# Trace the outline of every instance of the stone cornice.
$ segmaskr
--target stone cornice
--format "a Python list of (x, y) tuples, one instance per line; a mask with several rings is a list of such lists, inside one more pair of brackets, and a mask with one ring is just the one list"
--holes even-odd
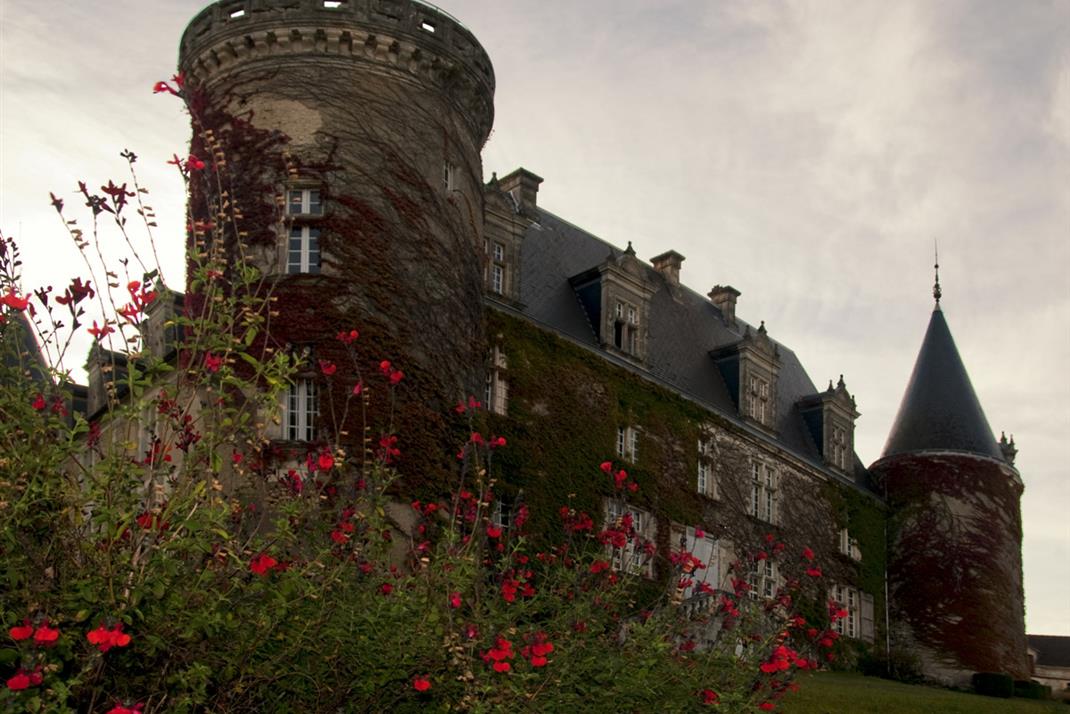
[(493, 120), (494, 73), (488, 56), (468, 29), (442, 11), (414, 0), (347, 0), (336, 7), (328, 7), (323, 0), (224, 0), (207, 7), (192, 20), (181, 39), (179, 64), (189, 83), (209, 85), (235, 67), (268, 61), (282, 62), (306, 57), (354, 61), (374, 65), (381, 71), (399, 73), (434, 87), (454, 101), (470, 124), (480, 145), (487, 139)]

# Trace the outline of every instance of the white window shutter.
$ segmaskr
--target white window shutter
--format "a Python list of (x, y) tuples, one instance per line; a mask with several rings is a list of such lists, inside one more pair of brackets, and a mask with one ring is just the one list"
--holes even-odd
[(872, 595), (862, 592), (861, 596), (861, 637), (865, 642), (873, 643), (875, 639), (874, 604), (874, 599)]

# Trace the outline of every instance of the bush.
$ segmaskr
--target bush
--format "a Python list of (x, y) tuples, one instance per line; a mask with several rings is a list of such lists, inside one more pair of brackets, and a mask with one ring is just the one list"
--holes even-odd
[(988, 673), (975, 673), (972, 678), (973, 690), (978, 694), (986, 696), (1002, 698), (1011, 698), (1015, 692), (1015, 684), (1011, 675), (1004, 673)]
[[(353, 369), (266, 346), (273, 286), (232, 248), (240, 239), (229, 200), (188, 214), (191, 243), (186, 310), (172, 319), (177, 344), (170, 359), (138, 347), (147, 311), (165, 297), (156, 269), (128, 259), (118, 271), (105, 267), (97, 221), (109, 214), (125, 238), (128, 200), (144, 193), (132, 175), (134, 192), (110, 182), (99, 196), (79, 184), (93, 220), (86, 233), (52, 200), (89, 270), (61, 292), (22, 287), (17, 244), (0, 236), (0, 653), (0, 711), (106, 711), (110, 714), (210, 711), (687, 711), (713, 704), (722, 712), (771, 711), (790, 689), (795, 671), (818, 668), (817, 653), (834, 648), (838, 634), (796, 612), (795, 602), (821, 597), (813, 551), (792, 552), (772, 534), (746, 548), (715, 588), (691, 580), (705, 565), (681, 543), (666, 553), (641, 534), (627, 503), (639, 484), (608, 460), (597, 469), (619, 516), (602, 522), (564, 502), (555, 533), (529, 533), (527, 505), (515, 501), (507, 519), (495, 518), (495, 453), (507, 449), (505, 438), (480, 433), (486, 417), (473, 397), (451, 415), (470, 436), (460, 450), (454, 490), (400, 505), (394, 461), (408, 442), (390, 423), (360, 422), (356, 444), (327, 420), (315, 438), (282, 448), (269, 432), (288, 386), (303, 374), (347, 413), (368, 414), (369, 393), (391, 405), (408, 383), (382, 354), (360, 354), (357, 329), (342, 324), (335, 340)], [(108, 376), (107, 406), (91, 422), (80, 412), (62, 359), (76, 332), (89, 333)], [(792, 579), (771, 598), (753, 597), (747, 577), (766, 558), (809, 577)], [(225, 157), (205, 132), (210, 157), (173, 160), (186, 180), (225, 180)], [(639, 576), (653, 559), (665, 577), (656, 583)], [(151, 228), (151, 208), (137, 210)]]
[(860, 671), (866, 676), (873, 676), (901, 682), (908, 684), (918, 684), (925, 680), (921, 671), (920, 662), (913, 653), (900, 650), (893, 650), (890, 659), (883, 651), (877, 652), (871, 651), (860, 657), (858, 665)]
[(1031, 680), (1015, 680), (1013, 688), (1014, 690), (1014, 697), (1026, 699), (1035, 699), (1046, 700), (1051, 698), (1052, 692), (1051, 687)]

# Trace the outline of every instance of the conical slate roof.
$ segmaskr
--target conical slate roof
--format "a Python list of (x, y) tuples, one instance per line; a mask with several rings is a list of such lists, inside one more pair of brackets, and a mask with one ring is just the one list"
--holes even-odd
[(882, 456), (929, 450), (961, 451), (1001, 459), (1002, 455), (978, 400), (938, 303), (933, 313), (907, 389)]

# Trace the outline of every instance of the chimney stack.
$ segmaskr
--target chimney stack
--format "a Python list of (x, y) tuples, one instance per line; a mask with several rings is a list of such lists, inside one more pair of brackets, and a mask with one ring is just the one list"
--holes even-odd
[(675, 251), (671, 250), (650, 259), (653, 266), (667, 281), (671, 286), (678, 286), (680, 283), (680, 274), (681, 264), (686, 258)]
[(506, 176), (498, 179), (500, 189), (512, 195), (516, 201), (521, 212), (530, 212), (534, 210), (537, 204), (537, 196), (539, 185), (543, 182), (542, 178), (521, 167), (515, 170)]
[(728, 324), (736, 324), (735, 311), (737, 300), (741, 293), (733, 287), (717, 285), (708, 294), (708, 296), (715, 307), (719, 309), (723, 317)]

